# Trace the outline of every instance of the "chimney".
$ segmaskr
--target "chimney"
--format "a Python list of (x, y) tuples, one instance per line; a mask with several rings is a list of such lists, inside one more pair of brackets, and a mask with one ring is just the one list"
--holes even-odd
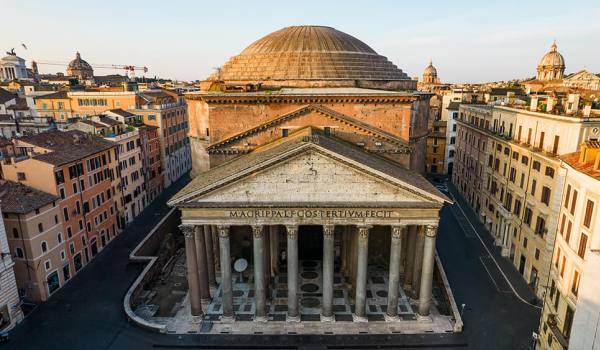
[(592, 107), (592, 103), (590, 102), (586, 102), (585, 105), (583, 115), (584, 113), (584, 117), (590, 117)]
[(547, 103), (546, 112), (551, 112), (553, 110), (554, 106), (554, 98), (553, 96), (549, 96), (547, 99)]
[(531, 101), (530, 110), (533, 111), (537, 111), (538, 100), (538, 96), (533, 96), (531, 97)]
[(580, 98), (580, 94), (571, 94), (568, 96), (567, 107), (567, 113), (573, 114), (577, 112)]

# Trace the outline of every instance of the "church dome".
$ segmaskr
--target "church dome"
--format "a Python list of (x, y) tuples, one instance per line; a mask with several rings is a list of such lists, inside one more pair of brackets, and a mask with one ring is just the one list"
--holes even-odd
[(69, 69), (90, 70), (92, 69), (91, 65), (81, 58), (79, 52), (76, 53), (76, 58), (70, 62), (67, 68)]
[(253, 81), (276, 80), (290, 82), (304, 80), (318, 81), (353, 80), (402, 81), (411, 80), (403, 71), (393, 64), (385, 57), (377, 54), (371, 47), (354, 37), (330, 27), (316, 26), (292, 26), (276, 31), (258, 40), (250, 45), (237, 56), (232, 57), (226, 64), (209, 77), (208, 81)]
[(542, 59), (539, 64), (539, 66), (558, 66), (563, 67), (565, 66), (565, 62), (563, 56), (557, 51), (557, 47), (555, 42), (551, 47), (551, 51), (546, 54)]
[(426, 76), (437, 76), (437, 72), (436, 68), (432, 65), (432, 61), (430, 61), (430, 63), (428, 67), (425, 70), (423, 75)]

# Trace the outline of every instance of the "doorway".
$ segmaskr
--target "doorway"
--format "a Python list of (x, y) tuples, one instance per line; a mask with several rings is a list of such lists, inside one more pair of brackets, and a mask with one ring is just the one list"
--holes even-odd
[(523, 275), (524, 275), (524, 273), (526, 262), (526, 257), (523, 255), (521, 255), (519, 269), (520, 274)]
[(299, 227), (298, 238), (298, 248), (299, 260), (322, 260), (323, 244), (322, 226), (308, 225), (304, 225)]
[(93, 239), (90, 245), (91, 246), (91, 250), (92, 258), (98, 253), (97, 241), (94, 239)]

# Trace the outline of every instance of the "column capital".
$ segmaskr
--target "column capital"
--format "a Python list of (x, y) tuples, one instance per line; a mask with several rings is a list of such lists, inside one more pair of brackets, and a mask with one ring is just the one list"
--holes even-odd
[(181, 224), (183, 225), (179, 225), (179, 227), (182, 232), (186, 238), (193, 238), (195, 234), (195, 225), (187, 225)]
[(359, 229), (359, 234), (360, 238), (367, 239), (368, 239), (370, 229), (374, 226), (368, 225), (360, 225), (356, 227)]
[(406, 233), (407, 229), (407, 225), (403, 224), (400, 224), (392, 226), (392, 238), (397, 239), (399, 239)]
[(323, 234), (325, 238), (330, 238), (334, 237), (335, 229), (335, 225), (323, 225)]
[(296, 225), (286, 225), (287, 234), (288, 238), (297, 238), (298, 236), (298, 226)]
[(436, 225), (427, 225), (426, 228), (425, 232), (426, 236), (431, 237), (435, 237), (437, 233), (438, 226)]
[(254, 238), (262, 238), (263, 236), (263, 225), (252, 225), (252, 229)]
[(219, 235), (219, 237), (225, 238), (229, 237), (230, 233), (230, 226), (228, 225), (218, 225), (217, 227)]

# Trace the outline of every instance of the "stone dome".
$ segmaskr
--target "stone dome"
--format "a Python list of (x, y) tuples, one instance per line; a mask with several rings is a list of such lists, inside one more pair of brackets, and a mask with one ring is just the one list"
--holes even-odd
[(551, 51), (544, 55), (539, 64), (539, 66), (558, 66), (563, 67), (565, 66), (565, 62), (563, 56), (557, 51), (557, 47), (555, 42), (551, 47)]
[(430, 63), (429, 65), (425, 70), (423, 75), (426, 76), (436, 76), (437, 78), (437, 72), (436, 68), (432, 65), (432, 61), (430, 59)]
[(379, 55), (368, 45), (354, 37), (330, 27), (316, 26), (291, 26), (274, 32), (254, 42), (238, 55), (231, 58), (228, 62), (209, 77), (208, 81), (233, 81), (240, 82), (279, 81), (279, 84), (302, 85), (299, 80), (316, 81), (323, 81), (322, 86), (328, 85), (325, 81), (343, 80), (348, 81), (360, 80), (365, 81), (404, 81), (411, 80), (403, 71), (389, 61), (383, 56)]
[(69, 63), (68, 68), (69, 69), (91, 70), (92, 69), (91, 65), (81, 58), (79, 52), (76, 53), (76, 58)]

